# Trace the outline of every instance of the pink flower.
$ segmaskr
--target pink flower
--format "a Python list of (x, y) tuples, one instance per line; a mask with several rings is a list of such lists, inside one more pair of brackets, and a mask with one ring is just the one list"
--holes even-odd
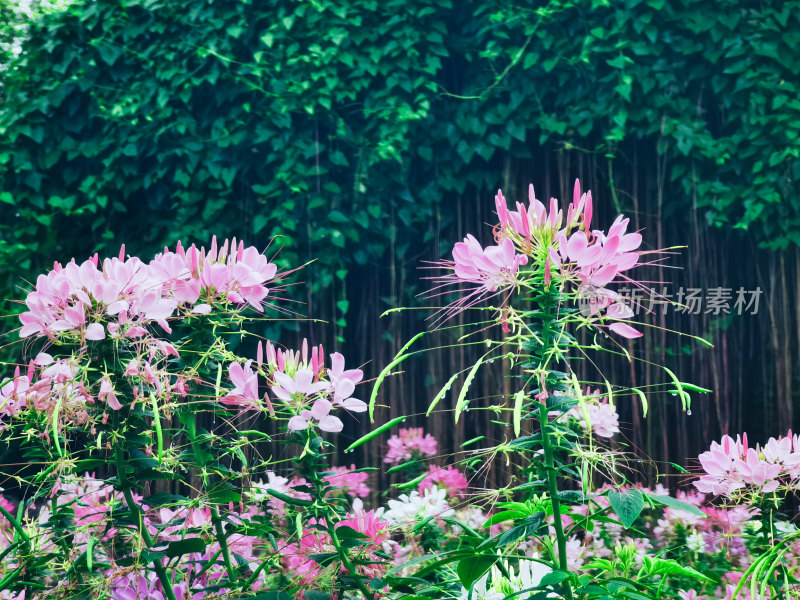
[(339, 352), (331, 354), (331, 366), (327, 373), (329, 379), (333, 390), (333, 404), (341, 407), (353, 412), (365, 412), (368, 408), (366, 402), (351, 397), (355, 390), (355, 385), (363, 379), (363, 371), (358, 369), (344, 370), (344, 358)]
[[(334, 432), (341, 431), (343, 424), (340, 419), (329, 414), (334, 405), (330, 401), (320, 396), (320, 393), (330, 390), (330, 382), (320, 381), (314, 381), (314, 373), (309, 369), (300, 369), (292, 377), (285, 373), (277, 371), (273, 374), (275, 382), (272, 388), (273, 394), (288, 406), (300, 409), (300, 413), (292, 417), (287, 425), (292, 432), (307, 429), (312, 420), (316, 420), (323, 431)], [(304, 407), (312, 400), (314, 400), (310, 410)]]
[(767, 445), (768, 451), (764, 452), (756, 448), (748, 447), (746, 433), (742, 441), (723, 436), (721, 443), (713, 442), (709, 450), (701, 454), (698, 458), (705, 472), (693, 485), (702, 492), (733, 497), (735, 491), (747, 486), (752, 487), (754, 492), (764, 494), (775, 491), (782, 483), (782, 477), (793, 477), (795, 453), (789, 452), (789, 443), (770, 440)]
[(353, 472), (357, 469), (354, 464), (349, 467), (334, 467), (328, 470), (336, 472), (334, 474), (325, 476), (326, 482), (335, 488), (342, 488), (348, 494), (353, 497), (359, 497), (364, 498), (369, 496), (371, 489), (364, 483), (369, 479), (369, 474), (365, 472)]
[[(314, 559), (315, 556), (336, 552), (329, 534), (324, 531), (324, 523), (313, 518), (309, 520), (309, 527), (304, 530), (299, 543), (288, 544), (282, 553), (283, 560), (292, 574), (299, 578), (302, 587), (313, 587), (318, 585), (324, 570), (328, 571), (326, 579), (330, 577), (337, 578), (338, 572), (346, 573), (344, 566), (338, 561), (326, 561), (324, 566)], [(359, 575), (367, 580), (379, 577), (387, 572), (389, 565), (377, 553), (382, 552), (383, 546), (388, 540), (389, 524), (381, 520), (375, 511), (364, 512), (359, 500), (355, 500), (354, 511), (335, 525), (336, 529), (343, 527), (349, 527), (365, 535), (364, 543), (351, 549), (353, 556), (352, 561)]]
[(454, 274), (457, 279), (479, 284), (481, 288), (488, 292), (495, 292), (500, 288), (516, 284), (516, 274), (519, 266), (527, 264), (528, 260), (524, 255), (516, 254), (513, 242), (507, 239), (495, 246), (490, 246), (484, 249), (472, 235), (468, 235), (463, 242), (456, 244), (453, 250), (454, 261), (453, 266)]
[(110, 408), (114, 410), (118, 410), (122, 409), (122, 405), (117, 398), (115, 394), (108, 376), (105, 376), (101, 379), (98, 397), (101, 401), (105, 401)]
[(446, 489), (449, 494), (463, 499), (466, 495), (466, 491), (469, 486), (468, 481), (459, 470), (451, 466), (445, 468), (437, 467), (432, 465), (429, 469), (429, 475), (418, 484), (418, 488), (420, 492), (430, 488), (435, 485), (440, 488)]
[(246, 410), (251, 409), (257, 409), (259, 405), (258, 382), (257, 375), (250, 366), (252, 361), (247, 361), (243, 366), (237, 362), (233, 362), (228, 366), (230, 381), (236, 386), (227, 394), (219, 399), (219, 403), (229, 406), (234, 406), (242, 408)]
[(329, 414), (333, 406), (331, 402), (323, 398), (318, 398), (312, 405), (310, 410), (306, 409), (301, 410), (300, 414), (290, 418), (288, 425), (289, 430), (294, 431), (307, 429), (313, 418), (317, 420), (319, 428), (323, 431), (330, 432), (340, 432), (343, 428), (343, 423), (339, 418)]
[(681, 600), (704, 600), (708, 598), (706, 595), (699, 595), (694, 589), (686, 591), (682, 590), (678, 590), (678, 594)]
[(298, 369), (293, 377), (283, 372), (278, 372), (274, 373), (274, 378), (275, 382), (272, 387), (272, 391), (274, 395), (288, 405), (301, 405), (306, 403), (310, 399), (316, 396), (321, 392), (329, 390), (330, 384), (324, 381), (314, 381), (314, 373), (309, 369)]
[[(311, 348), (311, 355), (309, 361), (309, 352), (308, 341), (304, 338), (300, 351), (284, 350), (280, 348), (275, 348), (272, 343), (267, 342), (266, 347), (266, 363), (272, 371), (292, 372), (298, 369), (310, 369), (316, 378), (320, 376), (324, 367), (324, 353), (322, 345), (315, 346)], [(259, 343), (257, 364), (262, 364), (263, 358), (263, 348)]]
[[(607, 399), (604, 403), (594, 402), (587, 402), (585, 406), (586, 414), (582, 411), (580, 406), (575, 406), (567, 412), (567, 415), (577, 419), (583, 429), (590, 431), (596, 436), (609, 438), (620, 431), (618, 421), (619, 418), (614, 406), (608, 403)], [(588, 394), (599, 400), (599, 391)]]
[(776, 490), (779, 485), (777, 478), (781, 471), (780, 465), (769, 463), (760, 459), (755, 449), (750, 448), (747, 453), (743, 461), (738, 462), (737, 465), (742, 481), (747, 484), (760, 488), (760, 493), (768, 493)]
[(448, 319), (482, 300), (501, 294), (517, 283), (517, 274), (520, 266), (527, 264), (528, 260), (527, 256), (515, 252), (514, 243), (509, 239), (503, 239), (498, 245), (490, 246), (484, 249), (472, 235), (468, 235), (463, 242), (456, 243), (453, 250), (453, 261), (444, 260), (437, 263), (440, 267), (453, 272), (433, 279), (439, 284), (428, 293), (429, 298), (448, 293), (443, 288), (454, 285), (468, 285), (469, 287), (456, 290), (469, 292), (461, 297), (440, 311), (439, 321)]
[(424, 433), (422, 428), (400, 428), (397, 434), (391, 436), (387, 443), (388, 447), (387, 453), (384, 459), (384, 463), (399, 463), (416, 458), (432, 457), (437, 455), (438, 451), (438, 444), (436, 439), (432, 435)]

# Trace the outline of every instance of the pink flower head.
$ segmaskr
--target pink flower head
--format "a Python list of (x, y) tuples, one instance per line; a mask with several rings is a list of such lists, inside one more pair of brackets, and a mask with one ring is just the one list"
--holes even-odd
[(344, 356), (337, 352), (330, 355), (331, 361), (331, 366), (327, 373), (329, 379), (333, 390), (333, 404), (341, 407), (353, 412), (365, 412), (368, 407), (364, 401), (351, 397), (355, 390), (355, 385), (359, 383), (363, 378), (363, 372), (359, 369), (344, 370)]
[(698, 458), (705, 472), (693, 485), (702, 492), (732, 497), (737, 490), (749, 486), (754, 492), (764, 494), (775, 491), (781, 484), (781, 478), (785, 476), (793, 477), (795, 462), (793, 453), (789, 452), (789, 443), (772, 440), (767, 444), (768, 452), (762, 452), (756, 447), (747, 447), (746, 436), (741, 440), (734, 440), (728, 436), (723, 436), (721, 443), (713, 442), (709, 450), (701, 454)]
[(536, 198), (533, 185), (529, 185), (529, 203), (527, 207), (520, 203), (516, 203), (517, 211), (508, 211), (507, 223), (512, 233), (534, 245), (547, 246), (562, 226), (563, 215), (555, 199), (551, 199), (549, 212), (543, 203)]
[(245, 409), (256, 409), (259, 405), (258, 382), (257, 375), (250, 366), (253, 361), (248, 361), (243, 365), (237, 362), (232, 362), (229, 366), (229, 378), (235, 387), (227, 394), (219, 399), (219, 403), (229, 406), (236, 406)]
[(369, 479), (369, 474), (365, 472), (356, 472), (355, 464), (348, 467), (334, 467), (328, 470), (335, 472), (335, 474), (325, 476), (326, 482), (335, 488), (342, 488), (349, 496), (365, 498), (369, 496), (371, 489), (364, 483)]
[(468, 291), (466, 295), (461, 297), (440, 311), (439, 320), (445, 320), (486, 298), (490, 298), (507, 291), (517, 283), (517, 274), (520, 266), (527, 264), (529, 258), (523, 254), (517, 254), (512, 239), (505, 238), (497, 245), (489, 246), (484, 249), (472, 235), (468, 235), (463, 242), (456, 243), (453, 250), (453, 261), (439, 261), (438, 266), (453, 272), (442, 276), (432, 278), (440, 284), (428, 293), (429, 298), (448, 293), (443, 288), (454, 285), (466, 287), (454, 291)]
[[(305, 430), (313, 420), (317, 420), (319, 426), (323, 431), (334, 432), (341, 431), (343, 424), (340, 419), (329, 414), (334, 405), (320, 394), (330, 389), (329, 381), (314, 381), (314, 373), (309, 369), (300, 369), (292, 377), (285, 373), (278, 371), (274, 373), (275, 382), (271, 388), (274, 395), (288, 406), (301, 411), (289, 420), (288, 426), (291, 431)], [(312, 401), (311, 409), (304, 408)]]
[(585, 413), (580, 406), (575, 406), (567, 412), (567, 415), (577, 419), (584, 430), (591, 431), (595, 436), (609, 438), (620, 431), (619, 426), (619, 418), (614, 406), (608, 403), (607, 399), (603, 402), (599, 402), (599, 391), (592, 392), (587, 389), (587, 394), (589, 397), (585, 403)]
[(253, 246), (245, 248), (243, 242), (237, 243), (236, 239), (223, 241), (222, 247), (218, 250), (216, 237), (214, 235), (209, 251), (199, 250), (193, 245), (185, 254), (187, 267), (193, 271), (197, 270), (200, 282), (201, 294), (205, 294), (238, 304), (249, 304), (258, 311), (263, 311), (263, 301), (270, 293), (265, 284), (274, 279), (277, 273), (277, 266), (271, 262)]
[(286, 349), (276, 348), (269, 340), (266, 345), (266, 352), (267, 364), (271, 370), (292, 374), (299, 369), (310, 369), (315, 377), (320, 377), (324, 366), (324, 353), (322, 345), (315, 346), (311, 348), (311, 354), (309, 359), (309, 351), (308, 342), (305, 338), (302, 343), (301, 350), (295, 351)]
[(454, 467), (450, 466), (444, 468), (431, 465), (429, 469), (429, 475), (422, 480), (418, 485), (420, 493), (434, 486), (447, 490), (448, 494), (454, 496), (461, 498), (465, 497), (469, 484), (463, 473)]
[(437, 455), (438, 451), (438, 444), (436, 439), (430, 434), (425, 434), (422, 428), (400, 428), (397, 434), (391, 436), (387, 443), (388, 450), (383, 462), (392, 464), (396, 463), (400, 463), (416, 458), (433, 457)]
[(472, 235), (468, 235), (463, 242), (457, 243), (453, 250), (454, 263), (453, 268), (455, 277), (461, 280), (478, 284), (488, 292), (495, 292), (500, 288), (507, 287), (516, 283), (516, 274), (519, 266), (527, 264), (528, 258), (524, 255), (516, 254), (513, 242), (508, 239), (504, 240), (498, 245), (488, 247), (484, 249)]

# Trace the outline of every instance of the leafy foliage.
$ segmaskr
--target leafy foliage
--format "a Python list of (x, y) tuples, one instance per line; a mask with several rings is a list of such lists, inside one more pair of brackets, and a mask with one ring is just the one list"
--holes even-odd
[[(249, 3), (200, 3), (189, 7), (156, 0), (75, 2), (73, 6), (34, 23), (19, 63), (4, 76), (8, 100), (0, 111), (2, 265), (27, 269), (28, 254), (39, 265), (54, 252), (63, 259), (108, 247), (111, 240), (125, 239), (133, 251), (178, 239), (206, 239), (210, 233), (237, 234), (260, 244), (279, 235), (288, 261), (322, 255), (316, 289), (346, 276), (346, 267), (379, 260), (388, 250), (405, 257), (415, 243), (432, 239), (438, 203), (444, 194), (496, 188), (498, 168), (506, 157), (529, 158), (533, 146), (544, 143), (608, 158), (610, 185), (617, 160), (627, 160), (626, 143), (650, 139), (668, 159), (669, 177), (682, 182), (685, 195), (669, 202), (674, 212), (694, 201), (706, 210), (710, 222), (757, 229), (762, 242), (774, 248), (797, 242), (799, 219), (791, 198), (800, 167), (796, 142), (800, 128), (796, 96), (798, 3), (638, 1), (620, 9), (600, 0), (554, 1), (535, 9), (474, 0), (458, 6), (434, 1), (273, 2), (267, 11)], [(326, 250), (332, 243), (342, 256)]]

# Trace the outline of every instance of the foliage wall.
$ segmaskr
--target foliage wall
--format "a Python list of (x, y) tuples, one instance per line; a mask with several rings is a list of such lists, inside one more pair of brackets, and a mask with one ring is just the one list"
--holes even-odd
[[(235, 235), (261, 246), (274, 242), (287, 266), (318, 259), (305, 270), (293, 296), (307, 303), (298, 310), (330, 321), (322, 340), (349, 350), (374, 375), (424, 321), (417, 311), (377, 319), (382, 310), (401, 304), (420, 305), (420, 261), (445, 255), (453, 243), (491, 218), (492, 195), (499, 186), (520, 201), (529, 180), (537, 184), (537, 195), (565, 197), (575, 176), (594, 190), (601, 218), (633, 212), (651, 247), (691, 246), (671, 262), (684, 272), (653, 268), (654, 280), (678, 280), (694, 286), (764, 287), (760, 315), (739, 319), (733, 315), (663, 316), (664, 327), (684, 321), (718, 347), (714, 354), (650, 330), (645, 343), (648, 359), (664, 361), (717, 393), (700, 401), (692, 419), (680, 414), (671, 398), (654, 398), (650, 418), (642, 421), (635, 406), (624, 407), (634, 451), (681, 462), (720, 430), (737, 431), (744, 425), (769, 436), (793, 424), (793, 366), (800, 334), (796, 316), (800, 206), (793, 199), (800, 170), (800, 103), (798, 96), (800, 2), (656, 0), (611, 3), (597, 0), (553, 1), (536, 8), (484, 1), (392, 0), (235, 2), (231, 1), (99, 0), (76, 3), (31, 25), (21, 58), (4, 75), (0, 113), (0, 264), (4, 297), (17, 296), (20, 279), (53, 261), (96, 252), (115, 254), (123, 241), (131, 252), (150, 252), (169, 242)], [(434, 354), (386, 386), (387, 415), (419, 413), (457, 364), (442, 364)], [(431, 424), (450, 433), (454, 445), (486, 425), (473, 420), (454, 429), (444, 413)], [(647, 382), (658, 375), (644, 363), (631, 365), (629, 377)], [(508, 382), (499, 375), (482, 383), (485, 396)], [(296, 334), (264, 331), (291, 343)]]

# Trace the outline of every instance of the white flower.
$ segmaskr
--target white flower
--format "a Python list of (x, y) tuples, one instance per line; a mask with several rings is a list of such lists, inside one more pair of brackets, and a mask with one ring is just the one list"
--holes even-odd
[[(519, 571), (516, 575), (513, 568), (508, 565), (507, 561), (502, 561), (510, 577), (505, 577), (497, 566), (493, 566), (490, 571), (473, 585), (472, 600), (504, 600), (509, 596), (521, 600), (526, 600), (532, 597), (539, 586), (544, 576), (552, 571), (550, 567), (537, 561), (521, 559), (518, 567)], [(469, 590), (462, 588), (460, 600), (467, 600), (469, 596)], [(557, 598), (557, 595), (551, 593), (547, 596)]]
[(271, 489), (284, 494), (288, 494), (292, 491), (289, 485), (289, 479), (278, 475), (271, 471), (267, 471), (268, 482), (264, 482), (260, 480), (252, 482), (252, 488), (248, 494), (255, 500), (258, 501), (270, 498), (267, 490)]
[(797, 531), (798, 529), (794, 524), (788, 521), (781, 521), (779, 520), (774, 522), (774, 530), (782, 536), (785, 536), (791, 534)]
[(434, 486), (425, 490), (422, 496), (418, 491), (414, 491), (407, 495), (403, 494), (396, 500), (388, 500), (389, 509), (383, 515), (383, 519), (394, 526), (412, 527), (430, 517), (436, 517), (441, 518), (453, 516), (455, 511), (447, 504), (446, 490)]
[(696, 532), (692, 532), (692, 533), (686, 536), (686, 544), (688, 548), (695, 552), (700, 552), (704, 550), (706, 545), (706, 541), (704, 536)]

